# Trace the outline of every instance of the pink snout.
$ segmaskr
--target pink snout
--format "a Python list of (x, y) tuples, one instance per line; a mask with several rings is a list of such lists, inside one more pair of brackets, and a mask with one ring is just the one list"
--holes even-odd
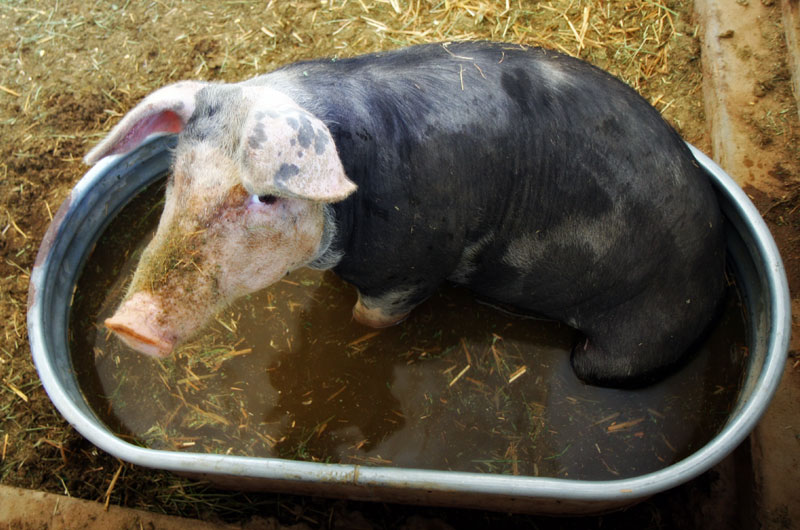
[(112, 317), (105, 320), (104, 325), (113, 332), (127, 345), (140, 353), (159, 358), (167, 357), (173, 350), (177, 341), (174, 334), (165, 329), (162, 316), (162, 310), (156, 299), (150, 293), (138, 292), (120, 306)]

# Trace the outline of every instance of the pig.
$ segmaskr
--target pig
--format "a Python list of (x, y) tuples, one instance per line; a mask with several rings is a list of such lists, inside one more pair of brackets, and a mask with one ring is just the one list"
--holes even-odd
[(582, 61), (547, 49), (491, 42), (434, 43), (356, 57), (302, 61), (236, 84), (184, 81), (156, 90), (128, 113), (84, 159), (90, 165), (107, 155), (131, 151), (153, 132), (178, 133), (164, 209), (156, 234), (144, 251), (123, 301), (105, 325), (133, 348), (149, 355), (166, 356), (232, 300), (268, 286), (301, 266), (331, 270), (358, 289), (353, 319), (374, 328), (397, 324), (446, 281), (469, 287), (479, 299), (567, 323), (582, 334), (571, 353), (573, 372), (587, 384), (617, 387), (643, 386), (664, 377), (681, 364), (712, 322), (725, 289), (723, 219), (710, 182), (680, 137), (644, 99), (617, 78)]

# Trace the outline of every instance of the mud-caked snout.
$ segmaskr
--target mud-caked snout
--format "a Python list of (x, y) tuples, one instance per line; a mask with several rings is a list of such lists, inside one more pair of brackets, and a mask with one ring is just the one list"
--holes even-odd
[(177, 342), (177, 336), (166, 326), (164, 310), (156, 297), (146, 292), (137, 292), (121, 304), (113, 316), (105, 320), (104, 325), (115, 334), (127, 345), (140, 353), (159, 358), (164, 358), (171, 354)]

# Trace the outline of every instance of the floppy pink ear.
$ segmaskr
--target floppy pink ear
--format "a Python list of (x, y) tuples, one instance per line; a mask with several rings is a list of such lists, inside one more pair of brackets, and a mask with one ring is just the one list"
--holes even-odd
[(148, 135), (159, 132), (180, 132), (194, 112), (196, 93), (206, 85), (206, 83), (191, 81), (183, 81), (162, 88), (149, 95), (128, 113), (123, 118), (100, 143), (93, 148), (84, 158), (85, 164), (92, 165), (105, 156), (118, 153), (125, 153), (137, 147)]

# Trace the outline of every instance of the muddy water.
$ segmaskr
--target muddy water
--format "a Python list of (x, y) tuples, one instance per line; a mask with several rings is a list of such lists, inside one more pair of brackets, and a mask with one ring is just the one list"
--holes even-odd
[(476, 303), (467, 291), (447, 287), (418, 309), (403, 324), (377, 332), (351, 321), (355, 291), (330, 273), (300, 270), (267, 290), (251, 295), (219, 314), (203, 336), (181, 348), (170, 360), (158, 361), (134, 353), (109, 336), (101, 324), (119, 302), (140, 253), (159, 220), (161, 190), (155, 188), (136, 201), (113, 222), (88, 261), (76, 293), (71, 320), (72, 357), (82, 389), (100, 419), (126, 440), (153, 448), (350, 463), (591, 479), (611, 479), (638, 475), (665, 467), (698, 449), (719, 432), (735, 402), (746, 352), (742, 309), (735, 292), (729, 297), (726, 313), (701, 350), (685, 368), (656, 386), (632, 392), (584, 386), (571, 372), (568, 351), (579, 335), (562, 324), (515, 317)]

